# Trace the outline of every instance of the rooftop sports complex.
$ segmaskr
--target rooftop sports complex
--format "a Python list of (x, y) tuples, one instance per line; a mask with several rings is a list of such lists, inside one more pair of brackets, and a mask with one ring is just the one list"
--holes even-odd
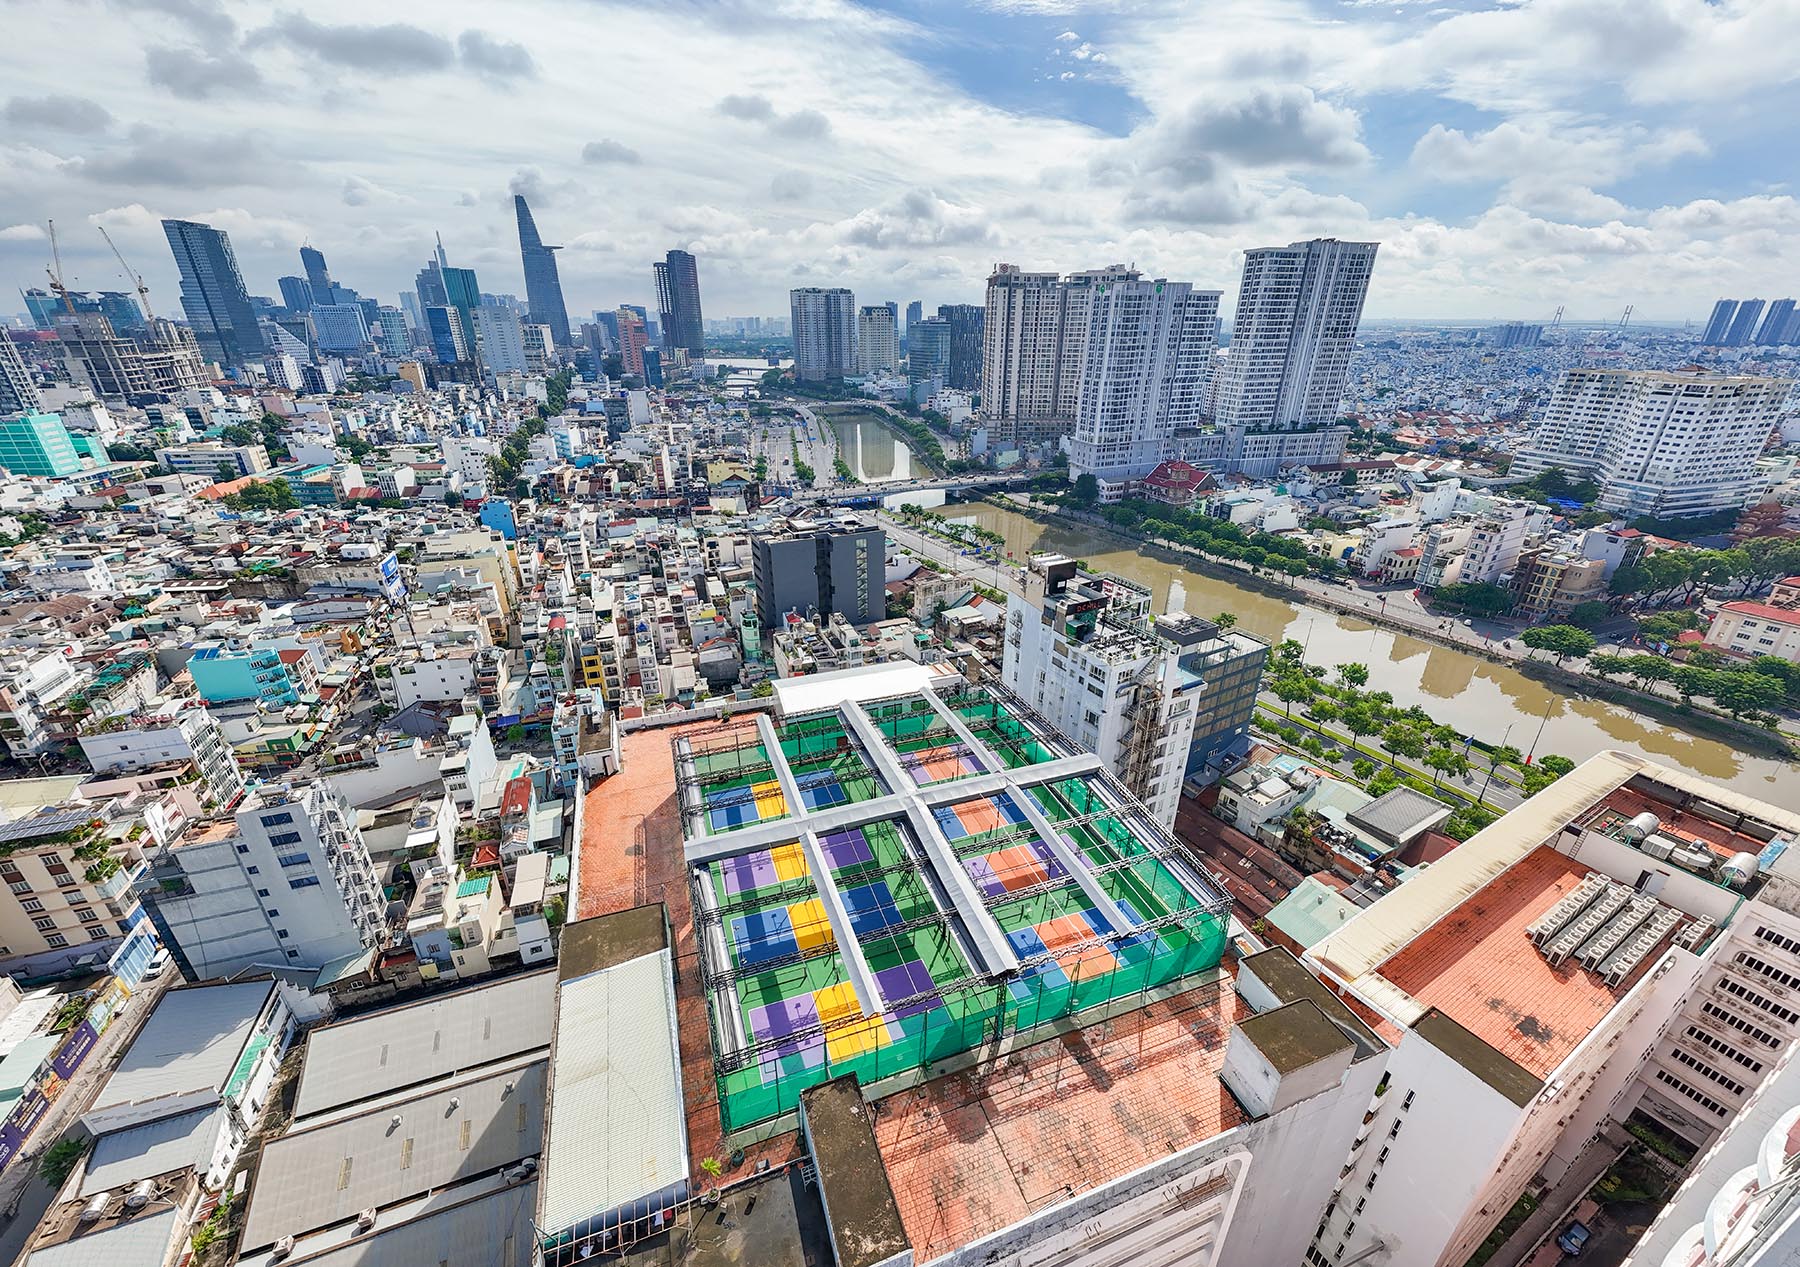
[(942, 677), (899, 694), (855, 699), (855, 691), (891, 688), (896, 678), (850, 670), (777, 695), (775, 712), (740, 716), (672, 740), (695, 924), (725, 1130), (736, 1133), (793, 1110), (806, 1086), (852, 1071), (863, 1085), (931, 1076), (934, 1064), (973, 1050), (1016, 1047), (1049, 1021), (1092, 1009), (1095, 1020), (1142, 1004), (1150, 991), (1215, 971), (1224, 948), (1229, 900), (1136, 800), (1099, 765), (1003, 689)]

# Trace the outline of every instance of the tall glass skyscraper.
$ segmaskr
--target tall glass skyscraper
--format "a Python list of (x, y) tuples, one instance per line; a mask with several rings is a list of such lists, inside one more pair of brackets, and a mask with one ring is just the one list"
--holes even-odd
[(672, 249), (666, 253), (665, 261), (652, 264), (660, 309), (662, 343), (665, 348), (684, 348), (696, 359), (704, 354), (704, 330), (695, 257), (686, 251)]
[(320, 296), (320, 302), (325, 302), (333, 284), (324, 256), (318, 249), (303, 245), (299, 252), (306, 278), (316, 295)]
[(515, 207), (527, 297), (528, 313), (531, 323), (549, 325), (558, 347), (570, 346), (570, 328), (554, 254), (560, 248), (543, 244), (526, 200), (522, 195), (515, 195)]
[(161, 221), (180, 272), (183, 308), (204, 356), (228, 366), (241, 366), (263, 352), (263, 342), (249, 296), (227, 234), (208, 225), (185, 220), (167, 219)]

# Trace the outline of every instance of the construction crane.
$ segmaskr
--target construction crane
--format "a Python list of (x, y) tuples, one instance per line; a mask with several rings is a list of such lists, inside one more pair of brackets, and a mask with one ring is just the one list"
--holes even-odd
[(1635, 305), (1628, 304), (1625, 308), (1622, 316), (1617, 328), (1622, 330), (1627, 327)]
[(53, 257), (53, 266), (45, 268), (49, 277), (52, 292), (61, 298), (67, 312), (74, 315), (77, 311), (68, 289), (62, 279), (62, 269), (54, 224), (54, 220), (47, 221), (48, 234)]
[(154, 315), (150, 305), (148, 288), (141, 274), (135, 272), (124, 259), (119, 249), (113, 241), (104, 226), (97, 226), (103, 238), (118, 260), (128, 277), (132, 282), (141, 308), (147, 321), (154, 322)]

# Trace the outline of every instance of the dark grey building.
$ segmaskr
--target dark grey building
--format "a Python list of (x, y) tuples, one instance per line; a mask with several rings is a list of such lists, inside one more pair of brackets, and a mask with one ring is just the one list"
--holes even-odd
[(923, 306), (921, 300), (913, 300), (908, 303), (906, 310), (904, 332), (909, 336), (912, 326), (923, 319)]
[(227, 366), (242, 366), (250, 359), (260, 357), (264, 349), (260, 331), (239, 266), (227, 234), (206, 224), (166, 218), (162, 223), (180, 272), (183, 309), (205, 357)]
[(17, 347), (4, 331), (0, 331), (0, 416), (20, 412), (35, 412), (42, 407), (42, 398), (35, 384), (34, 378)]
[(820, 381), (850, 377), (857, 372), (856, 344), (857, 308), (853, 292), (847, 288), (804, 287), (790, 290), (790, 308), (795, 377), (801, 381)]
[(1778, 346), (1791, 342), (1790, 328), (1792, 328), (1796, 305), (1793, 298), (1781, 298), (1771, 303), (1756, 336), (1756, 343), (1765, 346)]
[(296, 314), (308, 312), (315, 302), (311, 284), (303, 277), (289, 275), (277, 279), (284, 306), (290, 313)]
[(1720, 299), (1716, 303), (1702, 338), (1704, 344), (1714, 346), (1723, 345), (1729, 333), (1738, 305), (1735, 299)]
[(1196, 719), (1186, 768), (1188, 780), (1203, 784), (1214, 782), (1224, 767), (1246, 746), (1269, 650), (1268, 643), (1240, 630), (1219, 630), (1213, 625), (1214, 635), (1196, 648), (1190, 665), (1203, 681), (1195, 697)]
[(528, 313), (531, 323), (550, 326), (555, 345), (566, 348), (571, 345), (570, 327), (554, 253), (559, 247), (545, 245), (540, 237), (526, 199), (521, 195), (515, 195), (515, 208), (526, 289)]
[(704, 355), (704, 329), (695, 257), (686, 251), (672, 249), (666, 253), (665, 261), (652, 264), (659, 304), (662, 346), (669, 349), (684, 348), (696, 359)]
[(827, 522), (791, 521), (786, 530), (753, 537), (753, 569), (759, 623), (765, 633), (772, 633), (788, 613), (826, 615), (837, 613), (857, 627), (885, 619), (885, 532), (858, 519), (845, 517)]
[(315, 294), (322, 297), (329, 295), (333, 285), (325, 258), (318, 249), (303, 245), (299, 253), (306, 279)]
[(1735, 347), (1749, 344), (1765, 306), (1765, 301), (1759, 298), (1751, 298), (1740, 302), (1726, 339), (1726, 345)]
[(948, 385), (952, 337), (952, 324), (941, 316), (916, 321), (909, 325), (907, 333), (908, 347), (907, 358), (909, 380), (916, 383), (936, 378)]
[(939, 305), (937, 316), (949, 323), (949, 344), (944, 384), (951, 389), (972, 393), (980, 391), (983, 368), (983, 337), (985, 321), (985, 307), (971, 304)]

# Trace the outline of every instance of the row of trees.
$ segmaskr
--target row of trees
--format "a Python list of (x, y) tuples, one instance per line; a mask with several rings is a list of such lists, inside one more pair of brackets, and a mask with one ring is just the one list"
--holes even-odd
[(899, 509), (898, 516), (903, 523), (964, 546), (995, 554), (1005, 546), (1004, 534), (973, 524), (952, 522), (944, 516), (927, 510), (915, 503), (903, 503)]
[(1224, 519), (1217, 519), (1201, 513), (1134, 499), (1096, 509), (1096, 513), (1113, 527), (1124, 531), (1180, 544), (1215, 559), (1243, 564), (1256, 572), (1266, 571), (1297, 578), (1313, 572), (1334, 573), (1339, 569), (1334, 561), (1309, 554), (1303, 544), (1289, 537), (1249, 530)]
[[(1528, 797), (1574, 768), (1572, 760), (1552, 754), (1530, 764), (1514, 745), (1485, 745), (1436, 720), (1420, 705), (1398, 708), (1387, 691), (1367, 691), (1368, 666), (1355, 662), (1341, 665), (1330, 675), (1323, 667), (1304, 663), (1302, 645), (1290, 640), (1273, 649), (1267, 672), (1268, 687), (1282, 702), (1291, 719), (1294, 704), (1304, 704), (1306, 715), (1349, 734), (1354, 747), (1369, 735), (1387, 755), (1390, 768), (1397, 775), (1399, 759), (1416, 762), (1433, 772), (1432, 789), (1438, 788), (1443, 778), (1465, 775), (1477, 760), (1494, 776), (1516, 781)], [(1502, 767), (1511, 767), (1516, 774), (1501, 775)]]
[(1566, 624), (1527, 629), (1521, 637), (1528, 647), (1553, 653), (1559, 665), (1569, 658), (1585, 659), (1588, 671), (1602, 678), (1628, 678), (1640, 689), (1650, 689), (1657, 683), (1669, 683), (1688, 705), (1698, 698), (1710, 699), (1716, 707), (1738, 718), (1751, 718), (1773, 725), (1773, 710), (1800, 703), (1800, 667), (1773, 656), (1761, 656), (1747, 663), (1734, 661), (1712, 648), (1695, 648), (1684, 662), (1653, 654), (1594, 654), (1595, 640), (1592, 634)]
[(1758, 537), (1724, 550), (1660, 550), (1642, 557), (1637, 563), (1619, 567), (1609, 583), (1610, 592), (1629, 609), (1641, 609), (1693, 604), (1700, 595), (1719, 590), (1739, 599), (1765, 587), (1783, 576), (1800, 574), (1800, 538)]

